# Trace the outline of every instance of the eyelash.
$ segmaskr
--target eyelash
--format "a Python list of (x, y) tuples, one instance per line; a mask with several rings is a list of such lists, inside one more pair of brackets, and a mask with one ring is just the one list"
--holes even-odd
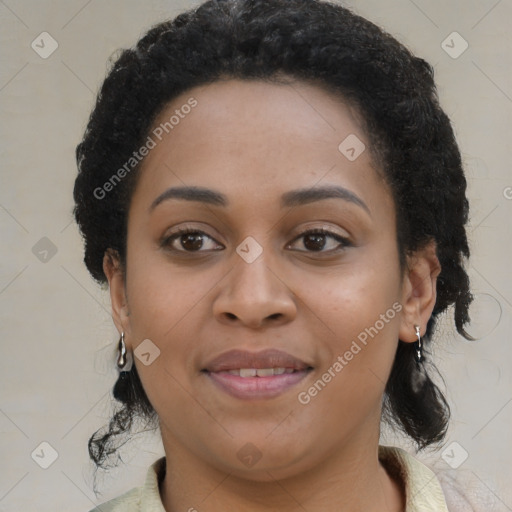
[[(325, 251), (321, 250), (317, 251), (300, 250), (299, 252), (303, 252), (315, 254), (317, 253), (322, 254), (337, 253), (353, 245), (348, 239), (338, 234), (323, 228), (316, 228), (314, 229), (306, 230), (293, 239), (292, 243), (308, 235), (315, 234), (320, 234), (335, 239), (341, 246), (333, 250)], [(161, 243), (161, 247), (167, 248), (173, 252), (194, 253), (209, 252), (204, 250), (192, 251), (188, 251), (184, 249), (176, 249), (171, 246), (172, 242), (187, 234), (198, 234), (214, 240), (214, 239), (204, 232), (194, 228), (183, 228), (164, 238)]]

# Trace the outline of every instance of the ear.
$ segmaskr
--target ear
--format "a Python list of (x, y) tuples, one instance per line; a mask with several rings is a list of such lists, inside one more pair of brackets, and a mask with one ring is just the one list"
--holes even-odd
[(441, 268), (436, 252), (436, 244), (433, 240), (407, 257), (407, 268), (403, 277), (402, 296), (402, 304), (403, 308), (399, 335), (399, 339), (405, 342), (416, 342), (415, 326), (419, 325), (421, 335), (425, 334), (427, 322), (430, 318), (436, 302), (436, 284)]
[(125, 285), (125, 278), (124, 271), (117, 251), (108, 248), (105, 252), (103, 260), (103, 270), (108, 280), (111, 300), (112, 316), (114, 322), (119, 332), (130, 333), (129, 313)]

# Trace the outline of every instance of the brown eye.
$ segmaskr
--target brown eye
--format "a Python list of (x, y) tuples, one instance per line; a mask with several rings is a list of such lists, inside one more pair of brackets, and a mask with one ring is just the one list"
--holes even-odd
[(336, 252), (345, 248), (351, 245), (348, 239), (328, 230), (320, 229), (315, 229), (303, 233), (293, 241), (296, 242), (302, 240), (302, 244), (305, 249), (298, 249), (299, 251), (306, 252), (321, 252), (325, 253), (330, 252)]
[(195, 251), (201, 249), (204, 243), (202, 235), (198, 234), (183, 234), (180, 238), (181, 243), (182, 247), (186, 250)]
[(223, 246), (219, 244), (212, 238), (202, 231), (190, 229), (183, 229), (165, 238), (162, 243), (162, 247), (167, 247), (172, 250), (178, 252), (202, 252), (221, 249)]
[(304, 236), (304, 246), (309, 250), (316, 251), (320, 251), (325, 247), (326, 241), (326, 235), (322, 233), (323, 234), (316, 233), (312, 233)]

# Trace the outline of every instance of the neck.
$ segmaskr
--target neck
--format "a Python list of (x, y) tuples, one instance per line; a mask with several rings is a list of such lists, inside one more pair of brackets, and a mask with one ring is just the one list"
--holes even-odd
[(320, 464), (292, 476), (280, 477), (273, 471), (266, 471), (265, 481), (250, 480), (235, 473), (223, 472), (206, 463), (177, 443), (169, 443), (169, 436), (163, 436), (166, 449), (166, 475), (161, 487), (162, 501), (167, 512), (190, 511), (208, 512), (249, 510), (253, 512), (301, 512), (306, 511), (325, 512), (334, 510), (356, 512), (402, 512), (405, 508), (405, 500), (400, 485), (391, 478), (379, 462), (378, 455), (378, 439), (350, 442), (327, 457), (323, 458)]

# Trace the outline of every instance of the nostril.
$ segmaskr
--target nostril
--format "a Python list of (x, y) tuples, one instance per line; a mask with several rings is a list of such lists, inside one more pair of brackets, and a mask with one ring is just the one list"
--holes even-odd
[(229, 313), (226, 313), (226, 316), (230, 319), (235, 319), (237, 318), (235, 314), (231, 313), (227, 312)]

